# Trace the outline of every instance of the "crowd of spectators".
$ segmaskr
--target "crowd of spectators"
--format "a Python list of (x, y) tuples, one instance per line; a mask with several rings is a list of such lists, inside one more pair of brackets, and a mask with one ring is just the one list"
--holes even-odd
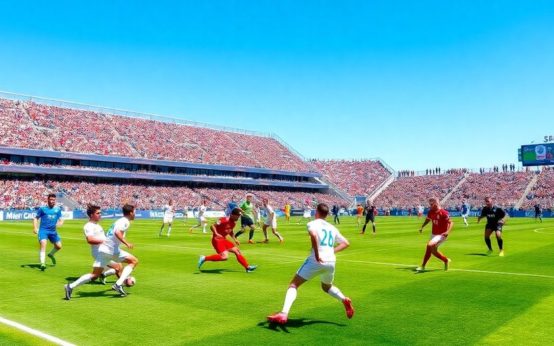
[(310, 171), (310, 167), (299, 157), (274, 138), (167, 122), (115, 115), (35, 103), (0, 99), (0, 145), (16, 147), (131, 157), (250, 167), (260, 167), (281, 170), (303, 172)]
[(459, 207), (464, 199), (471, 207), (480, 207), (484, 204), (483, 199), (488, 196), (493, 198), (495, 204), (507, 208), (511, 208), (515, 206), (523, 194), (533, 176), (532, 172), (493, 172), (482, 173), (470, 173), (462, 185), (451, 195), (444, 207)]
[(325, 179), (352, 197), (357, 196), (364, 196), (370, 194), (390, 177), (392, 173), (384, 167), (380, 161), (370, 160), (311, 160), (310, 162), (316, 170), (322, 173)]
[(427, 206), (427, 200), (431, 197), (443, 198), (460, 182), (464, 175), (462, 172), (454, 172), (449, 174), (412, 176), (400, 177), (393, 182), (375, 199), (374, 204), (379, 208), (402, 209), (411, 209), (420, 205)]
[(531, 208), (538, 203), (543, 208), (554, 208), (554, 168), (544, 167), (538, 176), (535, 184), (531, 190), (526, 197), (525, 201), (521, 207), (525, 209)]

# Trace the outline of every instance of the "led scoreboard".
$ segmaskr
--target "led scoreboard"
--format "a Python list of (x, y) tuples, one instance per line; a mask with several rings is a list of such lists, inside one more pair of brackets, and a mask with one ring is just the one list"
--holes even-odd
[(521, 161), (523, 166), (531, 166), (554, 165), (554, 143), (544, 143), (542, 144), (538, 144), (522, 145), (520, 150), (521, 156)]

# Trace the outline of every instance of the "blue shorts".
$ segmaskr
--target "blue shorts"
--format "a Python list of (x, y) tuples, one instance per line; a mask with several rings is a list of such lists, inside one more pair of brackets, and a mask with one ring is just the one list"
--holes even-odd
[(40, 230), (38, 232), (38, 239), (39, 241), (48, 239), (51, 243), (56, 243), (61, 241), (61, 239), (56, 231), (52, 232)]

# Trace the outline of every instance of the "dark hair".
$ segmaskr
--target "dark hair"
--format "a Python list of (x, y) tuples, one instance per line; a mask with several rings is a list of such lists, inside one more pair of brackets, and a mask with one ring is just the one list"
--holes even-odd
[(101, 209), (100, 207), (95, 205), (90, 204), (87, 206), (87, 210), (86, 212), (89, 217), (90, 217), (97, 211)]
[(129, 204), (125, 204), (122, 209), (124, 217), (125, 216), (129, 215), (135, 210), (135, 206)]
[(319, 203), (317, 206), (317, 211), (320, 216), (324, 218), (328, 216), (329, 210), (329, 208), (327, 204), (323, 203)]
[(56, 198), (56, 194), (52, 193), (48, 194), (47, 198)]
[(234, 208), (231, 212), (232, 215), (240, 215), (238, 216), (242, 215), (243, 211), (241, 208)]

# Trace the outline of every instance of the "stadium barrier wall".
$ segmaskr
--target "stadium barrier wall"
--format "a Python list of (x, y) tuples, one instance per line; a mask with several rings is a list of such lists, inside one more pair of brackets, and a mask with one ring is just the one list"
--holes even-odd
[[(0, 221), (13, 221), (32, 220), (36, 215), (36, 209), (28, 209), (26, 210), (0, 210)], [(136, 210), (135, 215), (136, 219), (162, 219), (164, 214), (164, 210)], [(86, 211), (82, 210), (76, 210), (72, 211), (63, 211), (62, 216), (64, 220), (77, 219), (87, 219)], [(102, 212), (102, 218), (106, 219), (113, 218), (118, 218), (123, 216), (121, 209), (113, 210), (115, 209), (104, 209)], [(225, 216), (224, 211), (217, 211), (206, 211), (205, 216), (209, 218), (217, 218)], [(188, 211), (186, 216), (189, 218), (194, 218), (197, 216), (196, 212)], [(175, 218), (183, 218), (185, 212), (181, 211), (175, 213)]]

